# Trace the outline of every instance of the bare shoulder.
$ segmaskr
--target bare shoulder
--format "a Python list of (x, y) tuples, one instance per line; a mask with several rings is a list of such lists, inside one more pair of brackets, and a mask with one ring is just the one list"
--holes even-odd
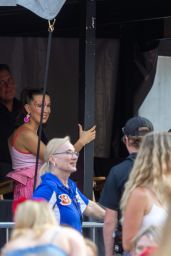
[(146, 192), (145, 188), (141, 187), (137, 187), (133, 190), (132, 194), (136, 196), (136, 195), (144, 197), (142, 196), (146, 196)]
[(11, 240), (7, 243), (5, 245), (2, 249), (2, 255), (6, 255), (6, 253), (16, 249), (20, 249), (28, 245), (27, 242), (28, 241), (23, 238), (22, 240), (20, 237), (12, 240)]
[(37, 134), (34, 132), (36, 131), (34, 131), (28, 127), (24, 125), (22, 125), (22, 126), (18, 128), (15, 132), (14, 137), (15, 135), (15, 134), (23, 139), (31, 139), (35, 137), (36, 138), (37, 138)]
[(143, 203), (144, 201), (144, 204), (147, 200), (148, 199), (146, 190), (144, 190), (146, 189), (142, 187), (138, 187), (136, 188), (132, 191), (132, 192), (130, 196), (130, 200), (136, 201), (138, 204), (138, 202)]
[(149, 201), (146, 190), (145, 189), (141, 187), (138, 187), (134, 189), (130, 195), (130, 197), (129, 197), (125, 212), (125, 214), (128, 214), (133, 213), (133, 214), (135, 218), (136, 213), (138, 213), (138, 215), (142, 213), (144, 215), (148, 210)]
[(25, 125), (21, 125), (20, 127), (16, 129), (12, 135), (9, 140), (9, 144), (13, 145), (17, 150), (26, 151), (24, 150), (34, 153), (35, 149), (34, 149), (36, 144), (37, 144), (38, 137), (34, 130), (30, 129), (26, 126)]

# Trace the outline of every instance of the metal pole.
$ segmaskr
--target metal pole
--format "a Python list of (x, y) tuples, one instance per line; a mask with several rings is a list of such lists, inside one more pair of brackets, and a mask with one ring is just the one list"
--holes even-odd
[[(80, 62), (79, 64), (80, 70), (80, 81), (79, 106), (80, 116), (79, 120), (83, 123), (84, 129), (88, 129), (95, 124), (95, 61), (96, 39), (96, 34), (95, 36), (96, 28), (96, 0), (86, 0), (81, 2), (81, 19), (80, 52), (79, 58)], [(82, 154), (81, 169), (84, 175), (83, 176), (84, 178), (82, 182), (83, 188), (84, 193), (87, 197), (92, 198), (93, 187), (94, 165), (94, 144), (93, 142), (89, 144), (84, 148), (84, 153)]]

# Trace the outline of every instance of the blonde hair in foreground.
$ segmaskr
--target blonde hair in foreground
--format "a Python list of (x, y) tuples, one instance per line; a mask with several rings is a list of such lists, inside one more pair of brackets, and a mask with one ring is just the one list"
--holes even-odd
[(52, 172), (51, 171), (49, 167), (50, 164), (49, 161), (50, 156), (54, 155), (55, 153), (59, 152), (60, 147), (67, 142), (70, 142), (70, 140), (69, 136), (67, 136), (63, 138), (55, 138), (50, 140), (47, 145), (45, 149), (44, 158), (45, 162), (40, 169), (39, 174), (39, 176), (41, 176), (48, 171), (48, 172)]
[(45, 229), (50, 226), (53, 226), (58, 225), (53, 211), (50, 207), (48, 203), (48, 202), (43, 201), (39, 201), (27, 200), (27, 201), (20, 203), (17, 207), (14, 218), (15, 220), (15, 228), (12, 234), (12, 238), (15, 238), (25, 233), (27, 229), (28, 230), (30, 229), (36, 232), (34, 233), (41, 236), (43, 229)]
[(143, 139), (132, 170), (130, 174), (128, 182), (126, 183), (125, 190), (121, 202), (121, 210), (124, 211), (127, 205), (128, 200), (132, 191), (138, 187), (150, 187), (156, 195), (160, 202), (166, 199), (162, 197), (164, 184), (168, 185), (167, 179), (169, 174), (171, 174), (171, 133), (164, 132), (166, 133), (150, 133), (146, 135)]

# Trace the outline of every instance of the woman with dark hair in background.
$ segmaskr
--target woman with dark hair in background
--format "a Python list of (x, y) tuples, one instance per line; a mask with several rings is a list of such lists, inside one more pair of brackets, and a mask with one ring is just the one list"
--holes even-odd
[[(12, 161), (12, 165), (13, 171), (12, 171), (6, 175), (14, 180), (14, 199), (17, 199), (23, 196), (26, 198), (32, 198), (34, 180), (37, 149), (38, 141), (38, 137), (37, 133), (40, 123), (41, 112), (43, 96), (43, 89), (41, 88), (39, 89), (25, 89), (22, 94), (22, 99), (23, 105), (26, 115), (24, 118), (24, 124), (20, 125), (12, 134), (9, 139), (9, 147)], [(95, 139), (95, 126), (88, 130), (84, 132), (80, 125), (80, 139), (76, 142), (75, 147), (77, 151), (81, 151), (82, 147), (91, 141)], [(49, 95), (46, 91), (44, 104), (43, 123), (44, 124), (47, 122), (51, 111), (51, 100)], [(40, 144), (39, 161), (39, 165), (43, 162), (44, 158), (44, 151), (45, 145), (41, 140)]]

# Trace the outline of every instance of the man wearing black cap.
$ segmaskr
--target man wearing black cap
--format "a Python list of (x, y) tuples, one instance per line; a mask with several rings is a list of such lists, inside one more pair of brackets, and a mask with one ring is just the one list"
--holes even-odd
[[(134, 161), (141, 142), (143, 136), (152, 131), (153, 131), (153, 126), (151, 122), (147, 119), (143, 117), (136, 116), (128, 120), (124, 127), (122, 129), (123, 135), (123, 141), (129, 153), (129, 155), (124, 161), (117, 165), (116, 165), (111, 169), (106, 181), (104, 188), (101, 195), (100, 202), (106, 209), (105, 217), (104, 222), (103, 233), (105, 249), (105, 256), (112, 256), (116, 253), (122, 254), (121, 237), (121, 228), (118, 221), (120, 218), (120, 202), (123, 192), (125, 183), (128, 179), (129, 174), (133, 166)], [(115, 243), (115, 249), (114, 246), (114, 241)]]

